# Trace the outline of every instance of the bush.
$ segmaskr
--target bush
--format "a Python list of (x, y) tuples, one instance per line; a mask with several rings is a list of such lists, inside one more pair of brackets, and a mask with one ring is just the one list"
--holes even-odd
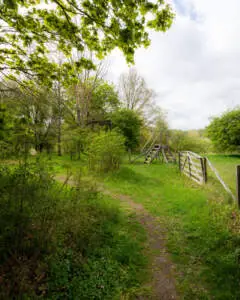
[(139, 115), (135, 111), (128, 109), (122, 109), (114, 112), (111, 116), (112, 123), (114, 128), (115, 128), (124, 136), (126, 149), (128, 150), (129, 154), (139, 146), (140, 142), (140, 136), (141, 126), (143, 122)]
[(170, 139), (169, 143), (171, 147), (172, 148), (173, 148), (175, 152), (182, 151), (192, 151), (198, 153), (204, 153), (211, 152), (212, 150), (212, 145), (211, 141), (207, 138), (200, 135), (201, 134), (197, 131), (192, 131), (172, 130), (170, 134)]
[(212, 119), (210, 124), (207, 127), (207, 133), (209, 137), (212, 141), (217, 151), (229, 152), (240, 151), (240, 107), (236, 107), (235, 109), (227, 111), (220, 116), (221, 117), (216, 117)]
[(109, 132), (100, 132), (100, 134), (96, 134), (93, 138), (89, 148), (89, 165), (90, 169), (99, 172), (107, 172), (113, 170), (118, 169), (123, 155), (124, 155), (124, 148), (125, 150), (124, 143), (125, 141), (122, 135), (115, 131)]
[(79, 160), (81, 156), (86, 150), (88, 143), (89, 143), (88, 138), (90, 134), (90, 130), (88, 128), (74, 127), (70, 128), (66, 128), (64, 131), (62, 141), (63, 139), (63, 147), (64, 153), (70, 154), (71, 160), (75, 159)]
[(139, 273), (144, 264), (141, 252), (140, 241), (136, 241), (136, 232), (139, 232), (140, 228), (134, 228), (120, 211), (117, 205), (109, 202), (99, 194), (93, 184), (89, 181), (77, 178), (76, 188), (71, 188), (56, 183), (51, 174), (46, 168), (46, 163), (36, 162), (38, 163), (26, 163), (14, 168), (2, 167), (0, 173), (0, 299), (100, 299), (113, 299), (121, 293), (135, 287), (139, 284)]

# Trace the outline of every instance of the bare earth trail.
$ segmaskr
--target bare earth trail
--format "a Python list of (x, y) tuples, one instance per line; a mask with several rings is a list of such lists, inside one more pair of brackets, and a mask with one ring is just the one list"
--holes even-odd
[(150, 269), (151, 277), (149, 285), (153, 291), (153, 296), (147, 297), (142, 296), (137, 299), (157, 299), (161, 300), (180, 299), (177, 295), (175, 284), (174, 273), (174, 267), (170, 260), (169, 256), (166, 249), (166, 233), (162, 224), (161, 224), (159, 219), (153, 216), (140, 204), (136, 203), (127, 195), (117, 194), (105, 189), (101, 188), (101, 192), (111, 197), (124, 203), (136, 213), (137, 220), (140, 222), (145, 229), (147, 233), (148, 241), (148, 249), (151, 254), (152, 259)]
[[(119, 201), (136, 214), (137, 219), (140, 223), (145, 228), (147, 235), (147, 250), (150, 255), (151, 259), (151, 265), (149, 266), (151, 277), (147, 285), (153, 292), (153, 296), (141, 296), (136, 299), (141, 300), (166, 300), (179, 299), (176, 289), (176, 285), (174, 277), (174, 266), (169, 257), (166, 247), (166, 232), (162, 223), (161, 225), (160, 219), (151, 215), (142, 205), (135, 202), (127, 195), (119, 194), (113, 192), (109, 190), (106, 190), (103, 186), (99, 186), (99, 191), (108, 196)], [(66, 183), (66, 178), (67, 177), (57, 176), (56, 180)], [(67, 182), (69, 185), (73, 185), (73, 181), (69, 180)]]

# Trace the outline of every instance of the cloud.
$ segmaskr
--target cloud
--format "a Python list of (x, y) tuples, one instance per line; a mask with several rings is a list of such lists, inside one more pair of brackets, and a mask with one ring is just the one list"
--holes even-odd
[[(137, 70), (146, 80), (149, 86), (157, 92), (157, 103), (168, 111), (168, 118), (171, 127), (180, 129), (203, 128), (209, 123), (209, 117), (219, 114), (240, 104), (240, 41), (239, 37), (240, 23), (239, 13), (240, 9), (240, 0), (225, 1), (221, 0), (175, 0), (174, 5), (177, 16), (171, 29), (165, 33), (151, 32), (151, 46), (147, 49), (137, 49), (135, 61)], [(119, 75), (128, 68), (123, 57), (119, 51), (115, 51), (110, 55), (111, 65), (109, 78), (116, 82)]]

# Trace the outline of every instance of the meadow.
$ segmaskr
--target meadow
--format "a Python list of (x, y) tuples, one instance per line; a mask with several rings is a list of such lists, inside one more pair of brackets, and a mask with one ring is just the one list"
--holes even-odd
[(222, 155), (218, 154), (220, 155), (209, 155), (207, 156), (216, 168), (226, 184), (227, 184), (233, 193), (236, 194), (236, 166), (240, 164), (240, 155), (238, 154), (226, 155)]
[[(184, 175), (180, 173), (176, 164), (161, 164), (157, 161), (150, 165), (145, 165), (140, 161), (130, 165), (126, 160), (118, 171), (108, 173), (100, 176), (89, 173), (85, 159), (72, 161), (68, 156), (59, 157), (55, 156), (50, 157), (42, 157), (57, 181), (59, 186), (70, 191), (74, 191), (74, 195), (68, 195), (65, 208), (72, 217), (70, 225), (66, 229), (61, 227), (60, 235), (70, 234), (71, 242), (74, 246), (70, 252), (65, 240), (61, 238), (61, 245), (55, 245), (57, 250), (54, 256), (47, 254), (41, 263), (46, 265), (46, 259), (51, 267), (42, 270), (44, 276), (36, 288), (40, 296), (44, 296), (44, 291), (49, 293), (44, 298), (51, 299), (77, 299), (77, 294), (80, 299), (135, 299), (139, 297), (148, 297), (154, 299), (151, 295), (152, 291), (145, 288), (145, 283), (149, 281), (151, 275), (148, 266), (151, 260), (151, 254), (146, 249), (146, 230), (138, 221), (134, 212), (124, 205), (110, 194), (102, 193), (102, 189), (120, 197), (129, 197), (133, 203), (141, 204), (148, 213), (158, 220), (165, 229), (166, 233), (166, 248), (175, 267), (174, 276), (176, 280), (177, 290), (180, 299), (239, 299), (240, 295), (239, 285), (240, 265), (240, 215), (237, 206), (231, 202), (221, 186), (210, 173), (208, 184), (201, 186), (193, 182)], [(240, 162), (239, 156), (210, 155), (209, 158), (234, 193), (235, 168)], [(86, 195), (81, 197), (81, 205), (77, 209), (79, 216), (72, 209), (77, 210), (73, 203), (75, 195), (84, 191)], [(25, 275), (17, 293), (23, 293), (29, 275)], [(14, 161), (6, 163), (13, 171)], [(83, 258), (79, 261), (75, 259), (79, 254)], [(70, 219), (66, 216), (63, 225)], [(19, 279), (19, 273), (12, 280)], [(67, 197), (61, 194), (60, 199)], [(68, 176), (68, 182), (63, 183)], [(11, 296), (13, 291), (8, 291)], [(53, 235), (59, 234), (53, 231)]]
[(159, 217), (163, 220), (168, 232), (168, 249), (171, 254), (173, 260), (177, 266), (177, 271), (178, 287), (181, 294), (181, 299), (237, 299), (240, 295), (239, 288), (239, 253), (240, 249), (239, 226), (239, 214), (236, 208), (232, 205), (228, 205), (224, 194), (220, 189), (217, 191), (212, 189), (211, 183), (203, 187), (198, 186), (183, 175), (180, 175), (175, 165), (156, 165), (146, 166), (138, 163), (137, 165), (125, 165), (119, 172), (108, 177), (105, 181), (107, 187), (121, 193), (131, 196), (134, 201), (141, 203), (154, 215)]

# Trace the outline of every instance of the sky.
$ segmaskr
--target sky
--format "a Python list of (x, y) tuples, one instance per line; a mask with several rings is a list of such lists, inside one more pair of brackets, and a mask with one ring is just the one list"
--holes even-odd
[[(239, 15), (240, 9), (240, 0), (175, 0), (172, 4), (177, 17), (169, 31), (165, 33), (150, 32), (151, 46), (147, 49), (137, 49), (135, 57), (135, 66), (140, 75), (144, 77), (149, 87), (157, 93), (156, 103), (167, 112), (170, 128), (187, 130), (204, 128), (210, 121), (211, 117), (219, 115), (228, 109), (233, 108), (240, 104), (240, 19)], [(121, 73), (127, 72), (128, 67), (122, 54), (115, 49), (109, 57), (110, 63), (108, 78), (116, 84)]]

